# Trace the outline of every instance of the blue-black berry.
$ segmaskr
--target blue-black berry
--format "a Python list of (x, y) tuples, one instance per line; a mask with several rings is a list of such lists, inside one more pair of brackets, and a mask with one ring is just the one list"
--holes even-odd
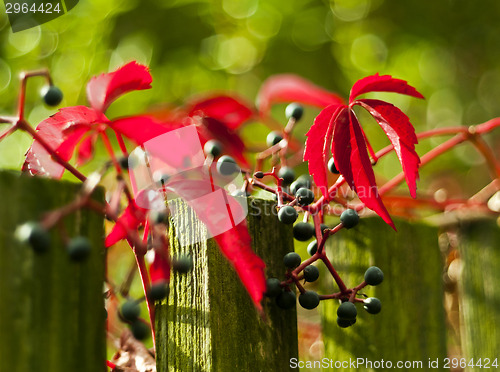
[(316, 292), (312, 291), (307, 291), (299, 295), (299, 302), (302, 307), (306, 309), (312, 309), (316, 308), (319, 304), (320, 300), (319, 296)]
[(71, 260), (79, 262), (84, 260), (90, 255), (91, 249), (91, 244), (88, 238), (83, 236), (79, 236), (70, 240), (67, 246), (67, 251), (69, 256)]
[(284, 256), (283, 261), (285, 266), (290, 269), (294, 269), (299, 266), (301, 262), (301, 258), (300, 255), (294, 252), (289, 252)]
[(43, 88), (41, 93), (44, 101), (48, 106), (56, 106), (60, 104), (63, 98), (63, 93), (57, 86), (51, 85)]
[(293, 234), (295, 239), (299, 241), (306, 241), (312, 238), (314, 234), (315, 230), (314, 229), (314, 225), (304, 222), (297, 222), (293, 227)]
[(266, 281), (266, 296), (271, 297), (276, 297), (282, 293), (281, 281), (277, 278), (268, 278)]
[(142, 321), (140, 320), (137, 320), (133, 321), (130, 327), (133, 335), (137, 340), (143, 340), (147, 338), (150, 334), (150, 330), (149, 326)]
[(356, 318), (350, 319), (342, 318), (338, 317), (337, 320), (337, 324), (342, 328), (346, 328), (351, 326), (356, 323)]
[(312, 203), (314, 200), (315, 195), (314, 195), (313, 191), (307, 188), (300, 188), (296, 191), (295, 196), (297, 199), (299, 205), (306, 206)]
[(218, 157), (222, 152), (222, 146), (220, 142), (216, 140), (210, 140), (205, 143), (204, 148), (204, 152), (206, 156), (211, 156), (214, 158)]
[(282, 184), (283, 186), (287, 186), (291, 184), (294, 181), (295, 177), (295, 171), (291, 168), (287, 166), (283, 166), (278, 172), (278, 177), (282, 178), (283, 179)]
[(42, 227), (39, 223), (35, 222), (28, 222), (18, 227), (15, 234), (17, 239), (21, 242), (29, 244), (33, 249), (37, 253), (42, 253), (46, 252), (49, 248), (51, 243), (50, 235), (47, 230)]
[(279, 221), (285, 224), (293, 224), (296, 220), (298, 217), (298, 213), (295, 209), (294, 207), (286, 205), (286, 206), (281, 207), (278, 213), (278, 217)]
[(258, 178), (260, 179), (264, 177), (264, 172), (260, 171), (258, 171), (254, 173), (254, 177)]
[(266, 142), (267, 146), (270, 147), (280, 142), (283, 138), (280, 133), (276, 131), (272, 131), (267, 135)]
[(382, 283), (383, 279), (384, 279), (384, 275), (381, 269), (375, 266), (370, 266), (366, 271), (364, 275), (364, 279), (367, 284), (373, 286), (375, 286), (381, 283)]
[(310, 243), (309, 244), (307, 248), (307, 252), (312, 256), (317, 252), (318, 244), (317, 245), (317, 240), (314, 241)]
[(311, 184), (310, 177), (306, 175), (301, 175), (290, 185), (290, 189), (291, 193), (295, 195), (299, 188), (306, 188), (308, 189), (311, 188)]
[(357, 314), (357, 310), (355, 305), (351, 302), (344, 302), (338, 307), (337, 311), (337, 315), (339, 318), (348, 319), (352, 319), (356, 318)]
[(311, 265), (307, 265), (303, 270), (304, 278), (307, 282), (312, 282), (316, 281), (319, 277), (319, 269), (315, 266)]
[(124, 303), (121, 307), (120, 312), (121, 316), (125, 321), (132, 322), (138, 319), (138, 318), (140, 314), (140, 307), (138, 302), (134, 300), (128, 300), (128, 301)]
[(381, 310), (381, 302), (378, 298), (374, 297), (371, 297), (364, 300), (364, 308), (368, 313), (373, 314), (378, 314)]
[(152, 284), (149, 291), (148, 295), (148, 299), (152, 301), (160, 301), (169, 295), (169, 284), (165, 281), (163, 279)]
[(355, 210), (351, 209), (346, 209), (348, 210), (343, 211), (340, 217), (340, 220), (345, 228), (349, 229), (356, 226), (358, 224), (359, 220), (359, 216), (357, 212)]
[(224, 155), (219, 158), (217, 162), (217, 172), (223, 176), (230, 176), (240, 171), (240, 169), (235, 160), (231, 157), (227, 155)]
[(178, 257), (174, 257), (172, 260), (172, 269), (178, 272), (183, 274), (189, 272), (193, 267), (193, 262), (191, 257), (189, 256), (180, 256)]
[(328, 163), (328, 168), (330, 172), (334, 174), (338, 174), (340, 173), (336, 167), (335, 164), (333, 156), (332, 158), (331, 157)]
[(293, 118), (297, 121), (298, 121), (302, 118), (303, 114), (304, 111), (302, 106), (297, 103), (291, 103), (286, 107), (285, 112), (286, 118), (289, 119)]
[(290, 309), (296, 306), (296, 296), (294, 292), (290, 291), (284, 291), (276, 297), (276, 302), (278, 306), (279, 307), (283, 309)]

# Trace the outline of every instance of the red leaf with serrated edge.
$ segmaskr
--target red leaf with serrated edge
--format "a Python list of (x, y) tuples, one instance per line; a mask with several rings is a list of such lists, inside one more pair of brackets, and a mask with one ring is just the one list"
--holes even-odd
[(131, 117), (120, 118), (112, 121), (109, 125), (112, 129), (130, 139), (140, 146), (149, 140), (170, 131), (185, 126), (181, 123), (173, 122), (163, 123), (152, 117), (148, 116), (135, 116)]
[(189, 116), (195, 116), (210, 117), (224, 123), (226, 127), (233, 130), (238, 128), (245, 122), (254, 116), (254, 111), (250, 106), (239, 99), (224, 95), (220, 95), (193, 102), (188, 109)]
[(415, 150), (415, 146), (418, 142), (415, 131), (408, 118), (403, 112), (393, 105), (384, 101), (368, 99), (356, 100), (355, 102), (366, 109), (377, 121), (387, 135), (392, 144), (402, 166), (409, 189), (412, 197), (416, 198), (416, 181), (419, 177), (418, 170), (420, 163), (420, 159)]
[(132, 200), (119, 218), (116, 222), (111, 231), (108, 235), (105, 240), (105, 247), (109, 247), (113, 245), (119, 241), (127, 238), (127, 230), (135, 231), (139, 226), (145, 222), (146, 216), (148, 210), (140, 207)]
[(411, 86), (404, 80), (396, 79), (389, 75), (383, 75), (375, 74), (359, 80), (354, 84), (351, 90), (349, 100), (350, 104), (359, 95), (369, 92), (393, 92), (411, 96), (418, 98), (425, 98), (415, 88)]
[(121, 67), (114, 72), (102, 74), (94, 77), (87, 83), (87, 98), (92, 108), (99, 111), (104, 112), (114, 100), (125, 93), (136, 90), (142, 90), (151, 88), (152, 77), (147, 66), (141, 65), (134, 61)]
[[(395, 226), (380, 197), (376, 183), (375, 177), (367, 150), (365, 141), (362, 130), (356, 117), (353, 111), (349, 111), (349, 124), (351, 151), (350, 156), (350, 167), (352, 171), (352, 178), (349, 179), (343, 174), (351, 188), (356, 192), (359, 198), (366, 206), (374, 211), (387, 223), (395, 230)], [(337, 155), (338, 151), (336, 143), (335, 152)]]
[(245, 220), (232, 229), (214, 237), (222, 252), (227, 259), (231, 262), (257, 308), (262, 311), (261, 301), (266, 290), (266, 283), (264, 271), (265, 265), (261, 258), (254, 253), (251, 247), (251, 240)]
[(338, 95), (316, 85), (307, 80), (292, 74), (283, 74), (279, 75), (275, 75), (267, 79), (263, 84), (258, 94), (257, 100), (260, 113), (264, 115), (268, 114), (271, 106), (275, 103), (297, 102), (322, 108), (334, 104), (343, 104), (344, 100)]
[[(55, 114), (40, 123), (36, 128), (38, 133), (52, 149), (66, 161), (71, 158), (77, 145), (84, 135), (89, 131), (97, 124), (109, 121), (103, 114), (93, 109), (83, 106), (76, 106), (61, 109)], [(60, 178), (64, 172), (64, 168), (54, 161), (42, 145), (35, 140), (26, 154), (26, 159), (22, 169), (34, 175), (48, 175), (56, 178)]]
[(313, 176), (315, 183), (320, 189), (323, 195), (327, 196), (327, 188), (328, 190), (326, 168), (328, 153), (332, 138), (334, 123), (340, 111), (345, 106), (333, 104), (327, 107), (316, 117), (313, 124), (307, 134), (304, 155), (304, 161), (308, 161), (309, 173)]

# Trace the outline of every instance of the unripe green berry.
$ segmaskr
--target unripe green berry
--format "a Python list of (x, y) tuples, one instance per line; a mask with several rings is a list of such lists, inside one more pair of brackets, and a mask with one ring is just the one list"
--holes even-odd
[(343, 211), (340, 217), (340, 220), (345, 228), (349, 229), (357, 225), (359, 221), (359, 216), (357, 212), (355, 210), (351, 209), (346, 209), (348, 210)]
[(293, 234), (295, 239), (299, 241), (306, 241), (313, 237), (315, 231), (313, 225), (305, 222), (297, 222), (293, 227)]
[(319, 296), (316, 292), (312, 291), (307, 291), (299, 295), (299, 302), (302, 307), (306, 309), (312, 309), (316, 308), (319, 304), (320, 300)]
[(284, 291), (276, 297), (276, 302), (278, 306), (279, 307), (283, 309), (291, 309), (296, 306), (296, 296), (294, 292), (290, 291)]
[(305, 188), (299, 188), (295, 194), (295, 196), (297, 199), (299, 205), (304, 206), (311, 204), (314, 200), (315, 195), (314, 194), (312, 190)]
[(304, 111), (302, 106), (297, 103), (291, 103), (286, 107), (285, 111), (285, 115), (287, 119), (289, 119), (293, 118), (297, 121), (298, 121), (302, 118), (303, 114)]
[(351, 302), (344, 302), (338, 307), (337, 311), (337, 315), (339, 318), (348, 319), (352, 319), (356, 318), (357, 314), (357, 310), (355, 305)]
[(292, 224), (296, 221), (298, 217), (298, 213), (295, 209), (294, 207), (286, 205), (286, 206), (281, 207), (278, 213), (278, 217), (279, 221), (285, 224)]
[(378, 298), (374, 297), (371, 297), (364, 300), (364, 308), (368, 313), (373, 314), (378, 314), (381, 310), (381, 306), (382, 308), (381, 302)]
[(78, 236), (70, 240), (67, 247), (67, 251), (69, 256), (71, 260), (79, 262), (84, 260), (90, 255), (91, 249), (91, 244), (88, 238), (82, 236)]
[(41, 93), (44, 101), (48, 106), (56, 106), (60, 104), (63, 98), (63, 93), (57, 86), (51, 85), (43, 88)]
[(284, 256), (283, 261), (285, 266), (290, 269), (294, 269), (299, 266), (301, 262), (301, 258), (300, 255), (294, 252), (289, 252)]
[(303, 270), (304, 278), (307, 282), (312, 282), (316, 281), (319, 277), (319, 269), (315, 266), (311, 265), (307, 265)]
[(383, 281), (384, 277), (384, 275), (381, 269), (375, 266), (372, 266), (367, 269), (364, 276), (364, 279), (367, 284), (373, 286), (379, 285)]
[(271, 297), (276, 297), (282, 293), (281, 281), (277, 278), (268, 278), (266, 281), (266, 296)]

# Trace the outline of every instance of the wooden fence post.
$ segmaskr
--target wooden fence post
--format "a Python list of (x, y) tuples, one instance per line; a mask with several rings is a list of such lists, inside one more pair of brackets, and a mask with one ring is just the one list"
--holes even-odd
[[(461, 328), (462, 340), (462, 353), (466, 363), (466, 372), (484, 368), (488, 368), (492, 370), (498, 370), (500, 362), (500, 229), (496, 221), (491, 218), (463, 224), (459, 227), (459, 245), (461, 268), (461, 273), (459, 283), (459, 291), (462, 320)], [(472, 359), (474, 364), (474, 370), (469, 364)]]
[[(206, 232), (204, 226), (198, 222), (194, 212), (184, 205), (185, 211), (181, 222), (194, 227), (189, 231), (196, 236), (202, 238), (200, 243), (185, 247), (180, 246), (173, 227), (170, 232), (170, 236), (173, 254), (188, 254), (193, 257), (194, 270), (187, 274), (173, 274), (170, 285), (170, 294), (167, 300), (156, 306), (156, 346), (157, 368), (158, 372), (173, 371), (290, 371), (290, 359), (298, 357), (296, 310), (282, 310), (268, 300), (264, 305), (266, 320), (261, 319), (235, 272), (220, 252), (213, 239), (204, 239)], [(284, 279), (283, 256), (294, 248), (291, 227), (279, 223), (273, 209), (273, 202), (249, 198), (249, 215), (247, 219), (254, 251), (267, 263), (266, 274)], [(183, 202), (176, 200), (178, 211)]]
[[(442, 363), (447, 354), (446, 345), (446, 330), (443, 303), (443, 292), (442, 279), (443, 265), (438, 244), (438, 235), (437, 228), (418, 223), (395, 220), (398, 232), (395, 232), (379, 218), (368, 218), (361, 220), (359, 225), (351, 230), (343, 230), (331, 237), (327, 246), (327, 254), (338, 271), (349, 287), (359, 284), (363, 279), (364, 272), (371, 264), (380, 267), (385, 275), (384, 282), (377, 287), (368, 287), (362, 291), (371, 297), (378, 297), (382, 304), (382, 312), (376, 315), (369, 314), (358, 304), (358, 315), (356, 324), (346, 329), (340, 328), (336, 323), (336, 312), (339, 305), (338, 301), (322, 301), (321, 309), (325, 347), (325, 356), (333, 361), (347, 361), (362, 358), (366, 365), (358, 365), (358, 369), (349, 366), (341, 371), (370, 370), (368, 362), (373, 362), (372, 370), (386, 370), (390, 369), (374, 362), (392, 362), (392, 368), (396, 368), (396, 362), (421, 362), (422, 366), (417, 365), (406, 366), (406, 370), (444, 370)], [(322, 293), (330, 293), (339, 290), (333, 286), (331, 276), (321, 275), (329, 281), (323, 284)], [(439, 368), (430, 368), (429, 363), (439, 358)]]
[[(34, 371), (71, 372), (105, 371), (106, 346), (105, 341), (105, 316), (102, 290), (104, 277), (103, 217), (85, 209), (66, 217), (64, 223), (70, 236), (81, 235), (88, 237), (92, 244), (92, 252), (86, 261), (81, 263), (71, 262), (56, 231), (51, 231), (51, 245), (47, 252), (37, 253), (29, 246), (19, 243), (13, 236), (17, 226), (27, 221), (37, 220), (43, 213), (63, 205), (73, 200), (80, 186), (76, 184), (37, 177), (29, 177), (12, 172), (2, 171), (0, 177), (0, 371), (19, 372)], [(99, 192), (101, 200), (104, 196)]]

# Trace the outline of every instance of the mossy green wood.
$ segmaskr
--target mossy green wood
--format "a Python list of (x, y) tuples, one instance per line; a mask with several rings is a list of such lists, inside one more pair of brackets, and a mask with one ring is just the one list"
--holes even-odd
[[(36, 254), (30, 246), (19, 243), (14, 237), (16, 227), (25, 222), (38, 220), (43, 213), (73, 201), (80, 185), (38, 177), (30, 177), (6, 171), (0, 173), (0, 371), (19, 372), (34, 371), (71, 372), (105, 371), (105, 316), (102, 289), (104, 277), (103, 217), (85, 209), (66, 217), (64, 223), (69, 236), (82, 235), (88, 237), (92, 244), (92, 252), (87, 261), (82, 263), (70, 262), (60, 237), (55, 231), (51, 231), (51, 245), (48, 251), (42, 254)], [(98, 198), (103, 201), (103, 193), (98, 191)]]
[[(500, 233), (500, 229), (494, 219), (472, 222), (462, 225), (459, 229), (459, 242), (461, 262), (461, 276), (459, 282), (462, 323), (461, 327), (463, 356), (468, 362), (472, 359), (477, 363), (481, 360), (483, 367), (487, 362), (485, 358), (489, 359), (489, 366), (495, 370), (500, 367)], [(492, 365), (496, 358), (497, 368)], [(468, 366), (465, 370), (473, 370)]]
[[(169, 299), (156, 307), (156, 335), (157, 367), (159, 372), (172, 371), (290, 371), (290, 358), (297, 358), (298, 350), (296, 310), (280, 310), (272, 300), (266, 299), (264, 304), (265, 320), (260, 317), (233, 268), (222, 255), (213, 239), (206, 240), (206, 230), (189, 208), (185, 208), (180, 226), (175, 227), (180, 231), (187, 225), (192, 236), (199, 237), (202, 242), (185, 247), (179, 246), (179, 240), (185, 238), (176, 236), (173, 228), (170, 235), (173, 254), (190, 254), (194, 261), (194, 270), (187, 274), (174, 273), (171, 279)], [(248, 224), (254, 250), (266, 263), (266, 275), (284, 279), (283, 256), (294, 248), (291, 227), (279, 223), (275, 214), (272, 201), (252, 200), (249, 205)]]
[[(367, 287), (362, 292), (371, 297), (380, 298), (382, 305), (382, 312), (376, 315), (368, 314), (361, 304), (357, 304), (358, 315), (356, 324), (346, 329), (341, 328), (336, 324), (338, 301), (322, 301), (321, 308), (325, 349), (325, 356), (333, 361), (347, 361), (359, 358), (374, 362), (383, 360), (392, 362), (394, 367), (398, 361), (422, 362), (423, 370), (429, 370), (428, 361), (446, 357), (446, 332), (443, 302), (442, 272), (443, 266), (438, 243), (438, 232), (436, 228), (421, 224), (395, 219), (398, 232), (395, 232), (379, 218), (367, 218), (361, 220), (358, 226), (350, 230), (343, 230), (328, 239), (327, 250), (328, 256), (348, 287), (353, 287), (362, 282), (365, 270), (372, 265), (380, 267), (384, 273), (384, 282), (377, 287)], [(323, 275), (322, 290), (330, 293), (339, 291), (330, 276)], [(371, 370), (370, 366), (362, 365), (357, 369), (351, 365), (341, 371)], [(405, 370), (418, 369), (418, 364)], [(388, 368), (373, 368), (373, 370), (385, 370)], [(431, 370), (444, 370), (440, 368)]]

